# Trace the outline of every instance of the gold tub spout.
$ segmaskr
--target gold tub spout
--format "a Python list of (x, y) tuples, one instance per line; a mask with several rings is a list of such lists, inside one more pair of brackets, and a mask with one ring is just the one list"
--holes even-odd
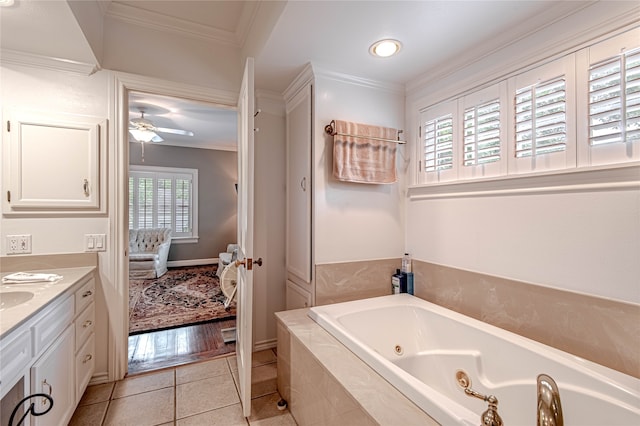
[(563, 426), (564, 424), (561, 404), (559, 391), (556, 383), (551, 377), (545, 374), (540, 374), (537, 378), (537, 420), (536, 424), (539, 426)]

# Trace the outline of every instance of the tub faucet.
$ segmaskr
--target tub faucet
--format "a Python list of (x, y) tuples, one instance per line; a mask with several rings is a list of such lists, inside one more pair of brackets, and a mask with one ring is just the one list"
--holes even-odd
[(536, 424), (539, 426), (563, 426), (563, 416), (559, 392), (557, 385), (551, 377), (545, 374), (540, 374), (537, 378), (537, 420)]

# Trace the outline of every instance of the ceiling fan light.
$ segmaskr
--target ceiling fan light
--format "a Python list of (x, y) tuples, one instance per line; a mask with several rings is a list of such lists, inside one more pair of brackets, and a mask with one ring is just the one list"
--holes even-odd
[(133, 136), (136, 141), (141, 142), (149, 142), (157, 136), (154, 132), (147, 130), (133, 129), (129, 129), (130, 134)]

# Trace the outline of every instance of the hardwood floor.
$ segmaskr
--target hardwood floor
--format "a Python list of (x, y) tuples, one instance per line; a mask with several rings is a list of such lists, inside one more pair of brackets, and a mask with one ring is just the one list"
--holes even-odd
[(235, 342), (224, 343), (221, 329), (236, 327), (236, 319), (230, 319), (201, 324), (151, 332), (129, 336), (128, 341), (128, 375), (175, 366), (197, 361), (208, 359), (235, 352)]

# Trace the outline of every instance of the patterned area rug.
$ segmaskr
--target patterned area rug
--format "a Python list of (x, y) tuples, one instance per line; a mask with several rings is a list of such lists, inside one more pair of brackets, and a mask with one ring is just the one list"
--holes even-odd
[(216, 275), (217, 265), (172, 268), (160, 278), (150, 279), (130, 280), (129, 305), (130, 334), (136, 334), (144, 332), (200, 323), (215, 320), (234, 318), (236, 314), (236, 301), (232, 302), (227, 312), (224, 307), (225, 297), (222, 293), (218, 277)]

